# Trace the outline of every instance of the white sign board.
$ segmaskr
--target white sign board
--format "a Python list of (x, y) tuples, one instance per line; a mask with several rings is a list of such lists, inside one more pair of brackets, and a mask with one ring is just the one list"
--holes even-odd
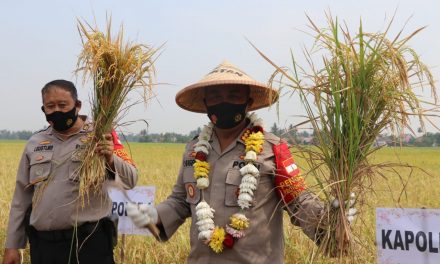
[[(143, 235), (147, 236), (152, 234), (145, 228), (139, 228), (134, 225), (131, 220), (126, 213), (126, 205), (128, 202), (122, 191), (112, 188), (108, 192), (110, 197), (113, 202), (112, 205), (112, 209), (111, 213), (119, 218), (118, 227), (118, 234), (130, 234)], [(127, 195), (133, 203), (154, 205), (155, 190), (155, 186), (138, 186), (133, 189), (126, 191)]]
[(436, 264), (440, 263), (440, 210), (428, 209), (384, 208), (376, 208), (376, 237), (378, 257), (378, 264)]

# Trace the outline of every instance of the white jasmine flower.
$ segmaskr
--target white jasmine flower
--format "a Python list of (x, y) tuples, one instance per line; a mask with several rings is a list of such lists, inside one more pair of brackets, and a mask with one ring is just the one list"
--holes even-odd
[(246, 154), (245, 159), (244, 157), (245, 161), (250, 162), (256, 161), (257, 160), (257, 156), (256, 152), (252, 151), (247, 151)]
[(195, 147), (202, 146), (203, 146), (207, 148), (208, 150), (211, 149), (211, 144), (206, 140), (200, 140), (194, 145)]
[(194, 149), (195, 152), (200, 152), (200, 151), (206, 154), (207, 156), (209, 153), (208, 147), (207, 149), (206, 146), (196, 146)]
[(198, 239), (204, 241), (209, 241), (211, 238), (213, 231), (214, 230), (207, 230), (209, 231), (205, 231), (199, 232)]
[(243, 183), (243, 181), (240, 185), (240, 191), (246, 189), (252, 190), (256, 190), (257, 188), (257, 186), (253, 184), (247, 183)]
[(244, 175), (241, 182), (243, 183), (247, 183), (252, 184), (256, 186), (257, 184), (257, 178), (250, 174), (245, 174), (247, 175)]
[(196, 207), (196, 211), (197, 219), (200, 220), (208, 218), (213, 218), (215, 210), (210, 207), (205, 201), (201, 201)]
[(196, 183), (197, 188), (202, 189), (206, 189), (209, 185), (209, 179), (204, 177), (202, 177), (197, 179), (197, 185)]
[(249, 163), (248, 164), (241, 168), (240, 171), (241, 175), (250, 174), (251, 174), (256, 177), (259, 175), (259, 171), (253, 164)]

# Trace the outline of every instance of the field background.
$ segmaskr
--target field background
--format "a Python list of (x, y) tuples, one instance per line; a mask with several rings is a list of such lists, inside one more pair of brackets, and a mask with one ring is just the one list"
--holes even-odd
[[(439, 173), (440, 157), (440, 148), (383, 148), (374, 155), (374, 162), (395, 162), (399, 161), (423, 168), (428, 174), (424, 173), (420, 170), (414, 170), (409, 179), (410, 169), (399, 169), (402, 179), (393, 174), (387, 174), (388, 182), (379, 177), (374, 180), (373, 184), (376, 194), (369, 194), (367, 202), (356, 221), (354, 227), (355, 232), (359, 234), (365, 245), (357, 250), (357, 263), (376, 263), (375, 236), (375, 207), (394, 207), (398, 206), (413, 208), (440, 208), (440, 177)], [(151, 144), (131, 143), (129, 148), (140, 172), (140, 177), (138, 185), (153, 185), (157, 186), (156, 197), (156, 203), (164, 200), (170, 193), (178, 172), (184, 148), (184, 144)], [(185, 263), (189, 248), (188, 232), (189, 228), (188, 220), (167, 243), (161, 244), (149, 237), (130, 236), (126, 238), (125, 263)], [(21, 141), (0, 141), (0, 244), (2, 248), (0, 252), (0, 260), (3, 256), (3, 250), (11, 198), (14, 190), (16, 170), (25, 142)], [(301, 233), (301, 230), (291, 225), (286, 215), (285, 220), (285, 263), (309, 263), (310, 254), (314, 248), (313, 243)], [(120, 264), (121, 239), (115, 251), (115, 261)], [(336, 261), (321, 257), (317, 257), (313, 263), (333, 263)], [(407, 183), (406, 194), (397, 201), (402, 189), (401, 184), (402, 180)], [(24, 252), (25, 263), (30, 263), (27, 248)], [(299, 159), (297, 161), (300, 166), (304, 166), (305, 162)], [(307, 179), (309, 184), (313, 184), (313, 179)]]

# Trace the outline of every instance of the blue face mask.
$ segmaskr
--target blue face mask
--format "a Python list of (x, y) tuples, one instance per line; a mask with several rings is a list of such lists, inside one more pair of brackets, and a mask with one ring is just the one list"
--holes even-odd
[(227, 129), (232, 128), (236, 126), (242, 122), (245, 118), (246, 113), (246, 109), (248, 102), (241, 104), (237, 104), (227, 103), (223, 102), (212, 106), (207, 106), (208, 117), (215, 126), (222, 129)]
[(53, 128), (57, 131), (61, 131), (59, 132), (65, 131), (72, 127), (75, 123), (78, 117), (76, 113), (76, 106), (74, 106), (73, 109), (67, 112), (57, 111), (50, 114), (45, 114), (46, 118), (47, 121), (51, 121), (53, 124)]

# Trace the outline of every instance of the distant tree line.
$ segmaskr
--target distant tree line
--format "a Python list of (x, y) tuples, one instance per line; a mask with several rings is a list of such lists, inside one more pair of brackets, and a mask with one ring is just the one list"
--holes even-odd
[[(173, 132), (159, 133), (150, 133), (144, 129), (137, 133), (119, 134), (121, 141), (138, 142), (171, 143), (185, 143), (193, 139), (202, 131), (200, 127), (195, 130), (191, 131), (187, 134), (181, 134)], [(377, 140), (377, 145), (398, 146), (401, 142), (403, 146), (430, 147), (436, 147), (440, 146), (440, 133), (428, 133), (416, 138), (409, 134), (402, 135), (401, 139), (391, 136), (381, 135)], [(269, 131), (274, 134), (282, 138), (289, 143), (293, 145), (295, 144), (308, 145), (316, 143), (313, 129), (303, 129), (299, 130), (291, 124), (286, 128), (280, 128), (275, 122), (271, 127)], [(0, 140), (28, 140), (35, 132), (27, 130), (16, 131), (4, 130), (0, 130)]]
[(148, 133), (148, 131), (144, 129), (139, 132), (140, 133), (135, 134), (131, 133), (127, 134), (119, 134), (119, 136), (122, 141), (137, 142), (143, 142), (166, 143), (185, 143), (191, 140), (195, 137), (201, 132), (201, 128), (192, 131), (188, 134), (185, 135), (177, 133), (172, 132), (160, 133)]
[(0, 139), (7, 140), (26, 140), (30, 138), (35, 132), (30, 131), (26, 130), (18, 131), (0, 130)]

